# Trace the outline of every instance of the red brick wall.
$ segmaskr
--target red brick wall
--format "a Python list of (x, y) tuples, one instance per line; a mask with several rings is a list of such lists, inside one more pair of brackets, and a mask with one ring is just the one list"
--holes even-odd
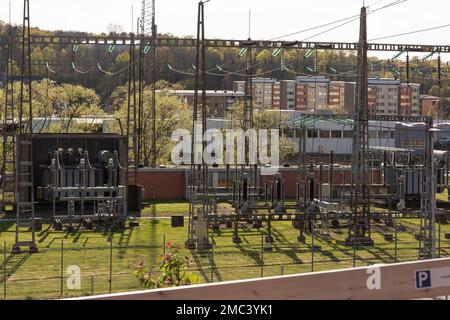
[(183, 200), (185, 197), (185, 192), (184, 188), (185, 182), (185, 173), (181, 170), (177, 171), (155, 170), (143, 170), (138, 172), (138, 184), (144, 187), (145, 191), (143, 201), (166, 200)]
[[(142, 186), (145, 190), (143, 201), (148, 201), (181, 200), (185, 200), (185, 174), (184, 170), (145, 169), (138, 171), (138, 184)], [(284, 186), (286, 198), (295, 199), (296, 195), (297, 181), (297, 169), (282, 169), (280, 170), (285, 182)], [(345, 184), (351, 183), (351, 172), (349, 169), (343, 170), (339, 168), (335, 168), (334, 173), (334, 184), (342, 184), (345, 176)], [(264, 187), (264, 181), (274, 182), (274, 176), (260, 176), (260, 186)], [(380, 178), (380, 171), (374, 170), (373, 176), (375, 184), (381, 183)], [(323, 183), (328, 183), (329, 174), (328, 169), (324, 168), (323, 173)], [(316, 180), (316, 194), (318, 194), (319, 174), (319, 170), (316, 168), (314, 176)]]

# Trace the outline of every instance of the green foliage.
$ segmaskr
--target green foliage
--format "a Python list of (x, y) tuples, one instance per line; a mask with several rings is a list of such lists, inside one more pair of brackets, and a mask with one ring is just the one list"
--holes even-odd
[[(254, 129), (279, 129), (281, 123), (287, 120), (286, 116), (274, 110), (266, 110), (262, 111), (255, 111), (253, 116)], [(225, 115), (226, 122), (225, 129), (232, 129), (243, 128), (244, 110), (244, 103), (240, 101), (235, 103)], [(280, 132), (279, 148), (280, 162), (285, 162), (290, 156), (294, 155), (294, 146), (292, 141), (290, 140)]]
[[(128, 80), (126, 67), (129, 62), (128, 46), (117, 46), (112, 53), (107, 53), (107, 46), (93, 45), (80, 45), (79, 50), (73, 55), (73, 45), (61, 45), (47, 44), (32, 48), (32, 58), (38, 65), (32, 67), (34, 75), (47, 77), (48, 71), (45, 66), (45, 62), (49, 62), (50, 66), (58, 71), (56, 78), (59, 83), (82, 84), (86, 87), (95, 88), (103, 105), (117, 87), (125, 85)], [(171, 65), (179, 70), (192, 71), (191, 67), (195, 62), (195, 48), (189, 47), (157, 47), (156, 72), (158, 78), (173, 83), (180, 83), (188, 89), (194, 89), (193, 77), (170, 71), (166, 64)], [(285, 50), (284, 55), (286, 67), (293, 72), (283, 72), (279, 71), (281, 55), (272, 58), (272, 50), (262, 50), (256, 56), (255, 72), (261, 72), (269, 70), (275, 70), (265, 76), (287, 79), (293, 79), (296, 73), (304, 73), (305, 67), (313, 67), (316, 56), (304, 57), (306, 50)], [(356, 81), (356, 65), (357, 57), (353, 52), (335, 51), (317, 51), (317, 62), (319, 66), (330, 66), (338, 70), (339, 74), (329, 76), (334, 80)], [(206, 69), (218, 72), (214, 67), (224, 64), (223, 68), (230, 71), (245, 70), (245, 57), (238, 57), (239, 48), (208, 48), (206, 55)], [(427, 74), (420, 77), (412, 71), (410, 81), (422, 84), (422, 93), (428, 92), (437, 79), (437, 72), (426, 71), (437, 66), (437, 54), (430, 59), (422, 60), (423, 56), (410, 58), (412, 68), (421, 70)], [(221, 77), (207, 75), (207, 89), (231, 89), (233, 80), (240, 80), (240, 76), (228, 75)], [(369, 73), (369, 77), (394, 77), (390, 70), (393, 63), (389, 60), (380, 60), (374, 57), (369, 57), (369, 65), (375, 64), (385, 67), (387, 71)], [(83, 32), (49, 31), (32, 28), (32, 35), (51, 35), (82, 36), (88, 34)], [(121, 73), (113, 76), (100, 73), (95, 66), (97, 62), (101, 62), (102, 68), (112, 72), (125, 68)], [(71, 69), (72, 55), (76, 66), (83, 70), (93, 69), (88, 74), (78, 74)], [(6, 35), (9, 26), (3, 23), (0, 27), (0, 43)], [(21, 61), (21, 48), (16, 46), (12, 60)], [(21, 36), (21, 28), (15, 26), (12, 30), (13, 35)], [(150, 72), (144, 72), (144, 79), (148, 84), (150, 80)], [(405, 61), (398, 59), (394, 62), (398, 66), (405, 66)], [(0, 56), (6, 56), (4, 49), (0, 48)], [(173, 38), (172, 34), (165, 34), (159, 36)], [(450, 97), (450, 91), (445, 89), (444, 95)], [(15, 75), (19, 75), (20, 71), (16, 65)], [(4, 66), (0, 66), (0, 73), (4, 74)], [(401, 74), (404, 81), (405, 74)], [(431, 77), (435, 81), (428, 81)]]
[[(190, 123), (191, 111), (183, 105), (179, 97), (172, 95), (169, 89), (176, 89), (180, 87), (171, 85), (157, 94), (156, 103), (156, 152), (157, 164), (168, 164), (170, 161), (170, 155), (174, 144), (171, 140), (172, 132), (176, 129), (190, 129), (191, 125)], [(153, 123), (151, 106), (152, 92), (151, 86), (145, 86), (143, 98), (143, 113), (142, 120), (143, 140), (142, 142), (144, 163), (149, 164), (152, 160), (152, 148), (153, 132), (152, 127)], [(116, 106), (120, 105), (119, 110), (115, 112), (115, 116), (120, 119), (123, 125), (123, 130), (127, 132), (127, 123), (128, 97), (123, 88), (119, 88), (113, 95), (111, 101), (111, 105)], [(158, 82), (157, 86), (164, 88), (165, 82)]]
[(151, 270), (145, 267), (144, 262), (141, 262), (137, 267), (133, 274), (139, 281), (142, 287), (149, 289), (171, 287), (185, 286), (195, 284), (200, 282), (200, 277), (189, 271), (189, 267), (193, 264), (192, 259), (186, 256), (182, 258), (179, 255), (179, 247), (174, 246), (172, 242), (167, 242), (166, 247), (170, 252), (164, 255), (163, 255), (161, 264), (159, 268), (159, 275), (153, 274)]
[[(33, 118), (40, 118), (49, 119), (53, 117), (57, 117), (61, 120), (56, 124), (44, 129), (43, 132), (86, 132), (98, 131), (98, 128), (94, 128), (90, 131), (86, 126), (80, 129), (73, 123), (73, 119), (86, 116), (93, 117), (105, 116), (105, 113), (100, 106), (100, 99), (94, 90), (86, 88), (80, 85), (66, 84), (59, 85), (48, 79), (32, 82), (33, 110)], [(17, 105), (20, 95), (20, 82), (14, 82), (14, 96)], [(4, 104), (4, 89), (0, 89), (0, 103)], [(27, 94), (28, 86), (24, 86), (25, 94)], [(28, 114), (28, 110), (24, 110), (24, 114)]]

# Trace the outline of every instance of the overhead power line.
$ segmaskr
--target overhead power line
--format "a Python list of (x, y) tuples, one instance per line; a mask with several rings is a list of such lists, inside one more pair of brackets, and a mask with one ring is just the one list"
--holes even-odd
[(368, 41), (374, 41), (391, 38), (397, 37), (414, 34), (430, 31), (450, 27), (450, 24), (445, 24), (447, 25), (444, 25), (428, 28), (414, 31), (402, 33), (386, 36), (371, 39)]
[(358, 15), (354, 15), (349, 17), (337, 20), (324, 24), (312, 27), (295, 32), (288, 34), (269, 39), (269, 41), (276, 40), (287, 37), (303, 33), (328, 26), (355, 18), (359, 18), (359, 13)]
[[(331, 31), (346, 25), (354, 21), (359, 20), (361, 14), (357, 14), (348, 17), (336, 20), (331, 22), (316, 26), (305, 29), (295, 32), (276, 37), (269, 39), (269, 41), (276, 40), (303, 33), (311, 31), (329, 26), (339, 23), (343, 22), (343, 23), (330, 29), (326, 30), (315, 35), (309, 37), (301, 41), (305, 41), (317, 36)], [(409, 0), (395, 0), (395, 1), (369, 12), (368, 14), (371, 14), (390, 7), (391, 7), (405, 2)]]

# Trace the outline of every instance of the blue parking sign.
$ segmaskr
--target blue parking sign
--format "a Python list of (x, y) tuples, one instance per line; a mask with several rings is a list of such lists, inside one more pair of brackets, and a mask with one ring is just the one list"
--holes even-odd
[(416, 283), (416, 287), (417, 289), (426, 288), (430, 288), (432, 284), (431, 281), (431, 270), (423, 270), (419, 271), (416, 271), (416, 275), (415, 277)]

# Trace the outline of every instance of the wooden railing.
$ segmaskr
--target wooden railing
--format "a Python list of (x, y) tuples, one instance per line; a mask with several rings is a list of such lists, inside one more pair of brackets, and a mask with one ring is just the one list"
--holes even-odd
[(411, 299), (430, 298), (450, 295), (450, 258), (440, 259), (364, 267), (334, 271), (330, 271), (244, 280), (166, 289), (141, 291), (89, 297), (79, 299), (124, 300), (294, 300), (305, 299), (309, 300), (324, 299), (354, 300), (361, 299)]

